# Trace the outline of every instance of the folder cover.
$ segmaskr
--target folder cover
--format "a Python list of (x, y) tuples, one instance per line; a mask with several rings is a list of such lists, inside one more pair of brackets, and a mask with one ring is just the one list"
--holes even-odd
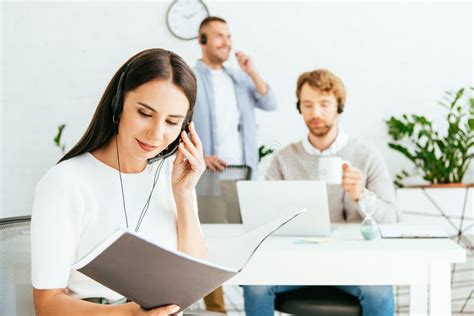
[(114, 291), (137, 303), (146, 310), (165, 305), (175, 304), (181, 307), (180, 311), (185, 309), (215, 289), (242, 270), (260, 245), (269, 235), (304, 211), (300, 210), (237, 236), (226, 239), (221, 239), (216, 245), (217, 249), (210, 249), (208, 260), (195, 258), (182, 252), (166, 248), (143, 239), (130, 231), (122, 230), (117, 231), (83, 258), (74, 264), (73, 268)]

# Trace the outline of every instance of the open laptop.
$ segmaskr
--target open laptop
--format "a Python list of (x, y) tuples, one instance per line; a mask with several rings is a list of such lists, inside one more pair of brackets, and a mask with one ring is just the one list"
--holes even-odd
[(321, 181), (237, 181), (237, 187), (238, 195), (243, 225), (246, 230), (254, 228), (296, 210), (306, 208), (307, 212), (303, 213), (294, 220), (276, 231), (273, 235), (288, 236), (326, 236), (331, 234), (330, 221), (327, 192), (325, 183)]

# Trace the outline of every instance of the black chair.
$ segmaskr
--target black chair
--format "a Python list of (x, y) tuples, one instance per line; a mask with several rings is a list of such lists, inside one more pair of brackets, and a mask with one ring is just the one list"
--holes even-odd
[(301, 316), (315, 315), (322, 316), (358, 316), (362, 314), (362, 310), (357, 298), (341, 291), (336, 288), (328, 286), (315, 286), (277, 294), (276, 296), (275, 309), (283, 313)]

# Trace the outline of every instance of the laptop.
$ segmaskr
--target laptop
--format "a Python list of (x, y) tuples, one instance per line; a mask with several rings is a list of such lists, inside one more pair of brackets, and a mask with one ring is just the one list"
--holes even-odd
[(245, 230), (252, 229), (296, 210), (305, 208), (307, 211), (299, 216), (294, 220), (276, 231), (273, 235), (286, 236), (329, 236), (331, 231), (327, 192), (325, 183), (321, 181), (237, 181), (237, 190), (242, 220)]

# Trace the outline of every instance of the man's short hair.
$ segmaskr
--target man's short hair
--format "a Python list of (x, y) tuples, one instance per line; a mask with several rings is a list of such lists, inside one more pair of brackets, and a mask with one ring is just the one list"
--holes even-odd
[(309, 72), (306, 72), (300, 75), (297, 81), (296, 95), (298, 100), (297, 105), (297, 109), (301, 114), (300, 105), (300, 95), (302, 87), (306, 82), (311, 87), (326, 93), (332, 93), (335, 97), (338, 103), (338, 113), (342, 113), (344, 109), (344, 105), (346, 100), (346, 91), (344, 86), (340, 78), (335, 75), (328, 70), (320, 69)]
[(227, 24), (226, 20), (225, 20), (222, 18), (215, 16), (208, 16), (202, 21), (199, 27), (199, 34), (202, 34), (202, 29), (208, 25), (213, 22), (219, 22)]

